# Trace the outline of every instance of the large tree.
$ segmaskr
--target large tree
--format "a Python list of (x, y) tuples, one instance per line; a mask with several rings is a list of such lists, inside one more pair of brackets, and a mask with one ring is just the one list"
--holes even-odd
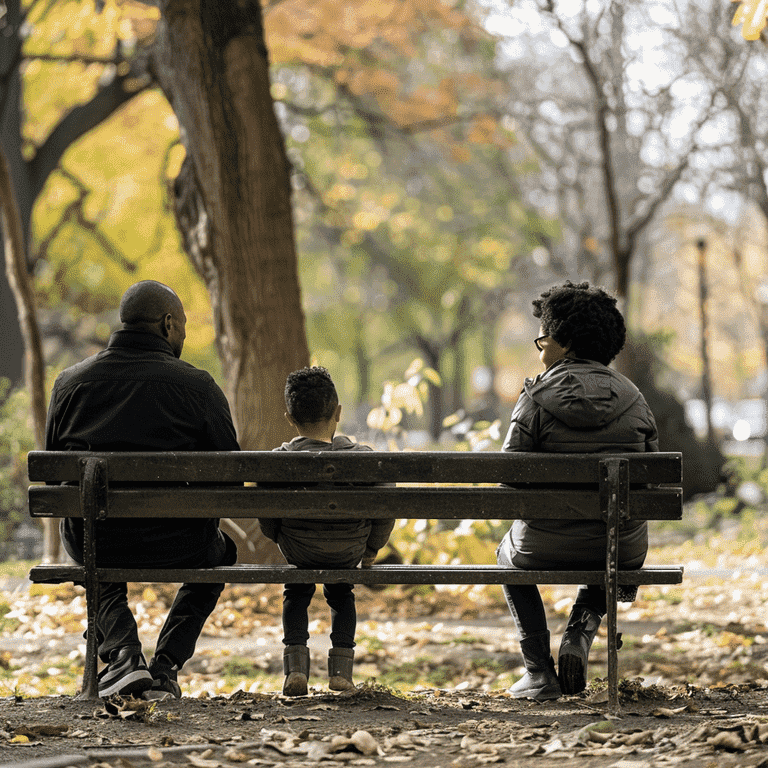
[(154, 54), (157, 77), (179, 121), (186, 156), (174, 187), (174, 208), (186, 250), (209, 289), (214, 309), (217, 345), (221, 356), (225, 389), (233, 406), (241, 446), (250, 449), (272, 448), (287, 436), (282, 389), (287, 373), (308, 363), (309, 358), (298, 281), (292, 217), (289, 167), (270, 92), (269, 64), (259, 0), (235, 3), (216, 0), (168, 0), (160, 3), (161, 14)]
[[(39, 41), (34, 36), (34, 26), (39, 20), (41, 3), (32, 3), (29, 9), (19, 0), (4, 0), (4, 13), (0, 18), (0, 141), (8, 166), (20, 221), (21, 251), (17, 257), (24, 263), (31, 264), (30, 232), (33, 209), (53, 172), (57, 169), (64, 154), (73, 144), (147, 87), (148, 81), (143, 75), (145, 59), (140, 49), (129, 60), (125, 57), (122, 44), (118, 42), (110, 55), (75, 55), (69, 51), (59, 56), (48, 50), (34, 50)], [(39, 141), (32, 140), (25, 131), (25, 112), (22, 71), (24, 66), (43, 57), (61, 62), (80, 60), (84, 69), (90, 64), (100, 64), (106, 70), (103, 77), (84, 99), (66, 107)], [(0, 323), (3, 329), (0, 359), (0, 376), (19, 384), (22, 380), (25, 351), (17, 304), (3, 269), (0, 273)], [(4, 247), (0, 242), (0, 258), (4, 259)], [(89, 74), (83, 81), (94, 82), (94, 77)]]
[[(12, 2), (4, 20), (13, 33), (11, 50), (3, 46), (3, 145), (19, 209), (26, 261), (29, 257), (29, 236), (33, 205), (67, 149), (155, 79), (159, 81), (177, 115), (186, 156), (172, 188), (173, 204), (185, 248), (210, 291), (225, 387), (231, 403), (242, 447), (252, 449), (272, 448), (288, 436), (282, 391), (287, 373), (309, 362), (297, 276), (290, 198), (289, 168), (270, 93), (269, 69), (259, 2), (162, 2), (159, 21), (151, 20), (151, 33), (140, 38), (148, 45), (138, 47), (134, 38), (130, 58), (123, 57), (124, 43), (118, 42), (114, 58), (83, 56), (82, 49), (68, 55), (71, 60), (103, 65), (102, 76), (90, 97), (68, 109), (34, 148), (25, 136), (21, 65), (25, 57), (66, 59), (51, 52), (24, 50), (25, 30), (31, 25), (19, 2)], [(109, 3), (91, 7), (91, 13), (106, 12), (114, 22), (119, 6)], [(29, 15), (51, 10), (33, 2)], [(80, 190), (80, 204), (88, 194)]]

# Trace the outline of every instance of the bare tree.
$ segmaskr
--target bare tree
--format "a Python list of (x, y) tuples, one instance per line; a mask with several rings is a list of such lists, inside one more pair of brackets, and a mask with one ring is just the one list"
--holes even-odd
[[(676, 19), (671, 18), (666, 26), (650, 22), (646, 3), (614, 0), (578, 4), (536, 0), (543, 28), (531, 34), (526, 56), (508, 65), (515, 82), (521, 82), (509, 107), (541, 159), (541, 185), (529, 193), (563, 222), (563, 246), (550, 244), (550, 268), (557, 275), (584, 276), (600, 281), (611, 275), (618, 295), (627, 300), (631, 287), (631, 268), (644, 234), (687, 171), (699, 144), (699, 131), (716, 113), (711, 92), (700, 102), (682, 137), (671, 126), (681, 118), (676, 86), (691, 76), (683, 48), (676, 40)], [(653, 27), (669, 41), (668, 59), (653, 83), (642, 77), (642, 51), (634, 42), (637, 30)]]

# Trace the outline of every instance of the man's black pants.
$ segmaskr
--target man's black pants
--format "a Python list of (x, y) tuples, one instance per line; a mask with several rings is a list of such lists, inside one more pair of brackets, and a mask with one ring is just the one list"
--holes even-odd
[[(197, 640), (224, 587), (224, 583), (189, 583), (182, 585), (178, 591), (161, 630), (156, 644), (155, 655), (164, 653), (180, 668), (194, 653)], [(99, 586), (99, 607), (96, 618), (99, 657), (105, 663), (109, 661), (110, 652), (128, 646), (140, 652), (142, 647), (135, 618), (129, 606), (127, 596), (127, 584), (123, 582), (101, 582)], [(236, 546), (230, 537), (219, 530), (220, 538), (204, 553), (180, 558), (168, 568), (203, 568), (235, 564), (237, 557)], [(98, 563), (104, 567), (130, 567), (129, 563)], [(74, 556), (79, 553), (69, 552)]]

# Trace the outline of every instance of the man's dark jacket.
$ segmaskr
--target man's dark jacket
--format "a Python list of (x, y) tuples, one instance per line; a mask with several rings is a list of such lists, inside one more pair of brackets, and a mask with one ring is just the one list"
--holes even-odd
[[(137, 451), (184, 451), (239, 450), (228, 402), (210, 374), (176, 358), (170, 346), (163, 338), (144, 331), (118, 330), (110, 339), (107, 349), (63, 371), (55, 382), (48, 414), (46, 437), (46, 450)], [(97, 552), (100, 563), (163, 567), (222, 544), (217, 519), (193, 519), (161, 518), (162, 510), (158, 510), (158, 518), (106, 520), (97, 525)], [(82, 519), (66, 519), (63, 527), (65, 548), (78, 561), (83, 537)]]

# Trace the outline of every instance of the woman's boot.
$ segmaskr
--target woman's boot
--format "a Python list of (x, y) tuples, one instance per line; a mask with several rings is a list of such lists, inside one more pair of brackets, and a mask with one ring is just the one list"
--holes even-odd
[(561, 691), (550, 650), (550, 634), (548, 630), (527, 637), (519, 641), (526, 671), (525, 675), (510, 688), (510, 692), (514, 698), (528, 698), (541, 701), (557, 699), (561, 696)]
[(560, 644), (558, 663), (558, 674), (562, 691), (566, 694), (573, 694), (581, 692), (586, 688), (587, 678), (587, 665), (590, 649), (601, 622), (602, 617), (592, 609), (582, 606), (575, 606), (572, 610)]
[(329, 652), (328, 663), (329, 689), (336, 691), (348, 691), (355, 690), (355, 686), (352, 678), (352, 674), (354, 658), (354, 649), (348, 648), (331, 648)]
[(285, 646), (283, 657), (283, 663), (285, 678), (283, 686), (283, 694), (287, 696), (300, 696), (307, 695), (308, 691), (307, 685), (309, 672), (309, 651), (306, 645)]

